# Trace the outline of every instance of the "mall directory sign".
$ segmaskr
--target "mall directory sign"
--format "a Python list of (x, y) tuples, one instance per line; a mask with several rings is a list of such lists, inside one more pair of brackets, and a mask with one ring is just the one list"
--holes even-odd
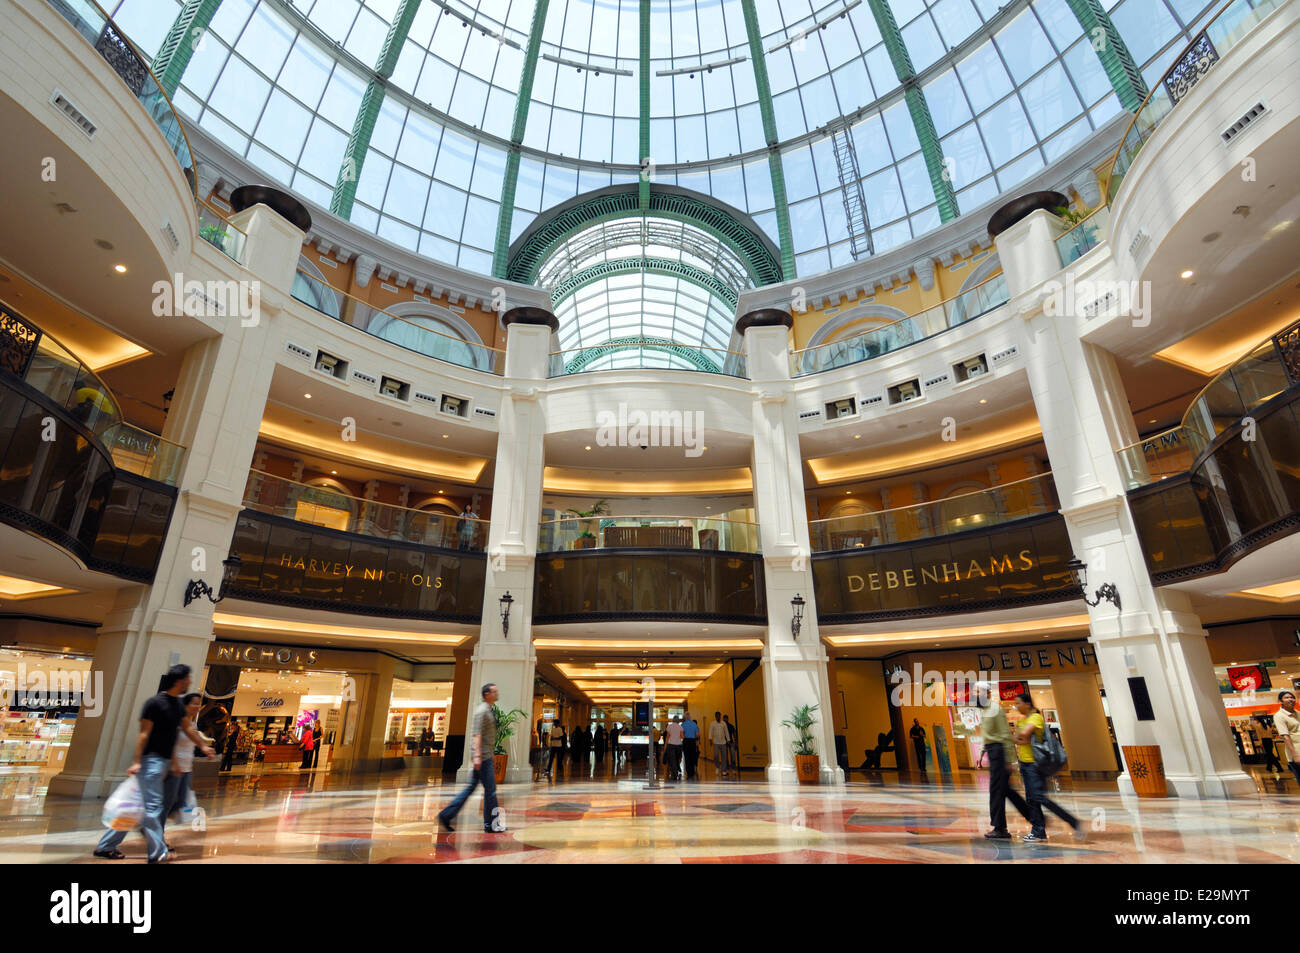
[(239, 517), (231, 547), (242, 559), (241, 571), (228, 594), (233, 597), (310, 608), (334, 609), (365, 614), (471, 622), (480, 621), (486, 560), (482, 553), (434, 548), (417, 544), (369, 538), (246, 510)]
[(819, 621), (826, 623), (862, 621), (988, 608), (1021, 603), (1048, 602), (1077, 597), (1080, 590), (1065, 566), (1073, 556), (1063, 518), (1055, 512), (982, 531), (956, 534), (890, 546), (815, 555), (813, 565)]

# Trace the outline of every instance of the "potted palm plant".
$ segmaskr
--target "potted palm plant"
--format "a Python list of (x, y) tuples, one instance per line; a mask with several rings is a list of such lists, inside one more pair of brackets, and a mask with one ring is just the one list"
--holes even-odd
[(506, 713), (498, 704), (493, 706), (497, 724), (497, 733), (493, 751), (494, 773), (497, 784), (504, 783), (508, 761), (508, 757), (506, 745), (515, 732), (515, 727), (518, 722), (525, 714), (523, 710), (516, 708)]
[(819, 722), (813, 715), (819, 710), (819, 705), (803, 705), (793, 709), (789, 719), (782, 721), (782, 725), (795, 731), (795, 738), (792, 745), (798, 781), (802, 784), (817, 784), (819, 779), (819, 760), (812, 728)]
[(597, 518), (608, 514), (607, 502), (604, 498), (594, 503), (590, 509), (585, 511), (571, 508), (564, 511), (580, 521), (579, 527), (581, 531), (574, 543), (574, 549), (596, 548), (596, 537), (593, 531), (597, 525)]

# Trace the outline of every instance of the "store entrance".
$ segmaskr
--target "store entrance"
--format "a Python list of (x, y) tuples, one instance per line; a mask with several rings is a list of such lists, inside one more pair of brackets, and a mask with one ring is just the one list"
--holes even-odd
[(350, 678), (347, 672), (306, 671), (279, 671), (245, 668), (238, 670), (236, 683), (223, 692), (214, 682), (211, 671), (205, 672), (204, 683), (207, 687), (198, 721), (199, 730), (213, 739), (219, 758), (218, 772), (238, 775), (271, 771), (328, 771), (344, 701), (350, 696)]
[(28, 650), (0, 649), (0, 774), (25, 774), (54, 775), (63, 769), (71, 741), (83, 703), (88, 716), (97, 716), (105, 703), (102, 674), (92, 672), (92, 659), (88, 656)]
[(714, 655), (649, 654), (620, 657), (552, 653), (539, 650), (536, 686), (529, 728), (534, 782), (549, 783), (643, 779), (652, 771), (662, 780), (714, 782), (761, 778), (769, 762), (761, 671), (756, 658)]

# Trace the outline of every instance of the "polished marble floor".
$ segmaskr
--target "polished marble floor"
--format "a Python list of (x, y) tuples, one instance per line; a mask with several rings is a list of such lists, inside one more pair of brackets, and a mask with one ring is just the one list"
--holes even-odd
[[(1258, 795), (1230, 802), (1122, 798), (1110, 784), (1065, 784), (1055, 799), (1085, 822), (1087, 842), (1078, 843), (1049, 815), (1047, 845), (987, 841), (987, 777), (979, 774), (929, 779), (901, 777), (896, 772), (854, 773), (845, 788), (773, 788), (748, 771), (744, 780), (714, 778), (711, 766), (698, 781), (647, 791), (640, 780), (600, 775), (500, 787), (506, 833), (482, 833), (480, 796), (472, 796), (452, 835), (439, 831), (435, 815), (455, 793), (455, 785), (421, 771), (350, 778), (327, 772), (272, 771), (224, 777), (199, 783), (200, 819), (170, 824), (168, 836), (182, 863), (909, 863), (1026, 862), (1047, 863), (1278, 863), (1300, 861), (1300, 792), (1293, 781), (1257, 774)], [(109, 862), (90, 857), (100, 828), (100, 803), (46, 795), (47, 775), (15, 773), (0, 777), (0, 862), (6, 863), (143, 863), (143, 839), (133, 834), (123, 845), (127, 861)], [(1027, 832), (1027, 825), (1010, 809), (1011, 829)]]

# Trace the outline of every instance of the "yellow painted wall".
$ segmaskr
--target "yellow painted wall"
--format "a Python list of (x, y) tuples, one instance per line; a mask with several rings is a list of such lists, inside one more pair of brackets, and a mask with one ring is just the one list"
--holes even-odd
[[(714, 720), (714, 711), (719, 712), (730, 720), (734, 727), (737, 722), (733, 690), (733, 661), (723, 662), (719, 668), (686, 697), (686, 707), (700, 727), (701, 740), (700, 759), (712, 759), (712, 748), (708, 741), (708, 727)], [(743, 669), (747, 662), (739, 662)]]
[[(762, 668), (755, 669), (735, 691), (736, 716), (733, 722), (737, 735), (740, 766), (744, 768), (766, 768), (770, 762), (763, 684)], [(737, 660), (732, 663), (738, 676), (748, 666), (748, 660)]]
[[(884, 679), (881, 662), (877, 660), (851, 660), (839, 659), (832, 664), (832, 676), (835, 689), (832, 700), (835, 711), (835, 733), (846, 736), (849, 766), (856, 767), (864, 761), (864, 751), (876, 748), (878, 734), (890, 732), (891, 728), (888, 705), (888, 687)], [(882, 765), (888, 767), (896, 765), (893, 754), (888, 752), (882, 758)]]

